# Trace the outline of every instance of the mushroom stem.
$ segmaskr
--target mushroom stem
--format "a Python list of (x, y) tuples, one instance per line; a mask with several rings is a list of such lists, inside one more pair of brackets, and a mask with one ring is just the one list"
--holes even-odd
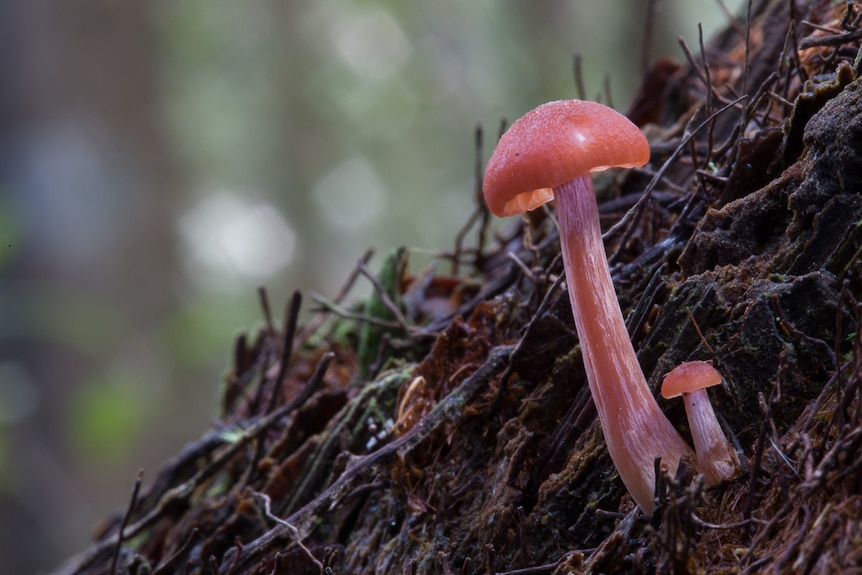
[(560, 230), (562, 251), (569, 295), (591, 393), (595, 403), (610, 455), (626, 487), (638, 505), (646, 512), (652, 512), (655, 482), (654, 461), (659, 456), (664, 466), (673, 476), (682, 457), (694, 457), (692, 450), (663, 414), (651, 392), (641, 369), (624, 322), (612, 281), (601, 236), (598, 209), (590, 176), (586, 174), (554, 189)]
[(699, 389), (683, 395), (685, 408), (697, 457), (697, 465), (699, 470), (704, 476), (707, 485), (714, 485), (731, 478), (736, 474), (740, 467), (739, 457), (725, 436), (717, 419), (706, 389)]

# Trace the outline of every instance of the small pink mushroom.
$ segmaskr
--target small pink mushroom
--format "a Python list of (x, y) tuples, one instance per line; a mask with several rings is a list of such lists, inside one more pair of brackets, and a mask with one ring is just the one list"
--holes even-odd
[(662, 396), (667, 399), (678, 397), (682, 395), (696, 453), (698, 469), (703, 475), (708, 485), (717, 484), (734, 476), (740, 468), (738, 455), (727, 439), (714, 413), (706, 388), (720, 384), (723, 380), (720, 374), (711, 364), (701, 361), (692, 361), (680, 365), (666, 375), (661, 388)]
[(627, 489), (642, 510), (649, 513), (654, 507), (655, 458), (659, 456), (667, 472), (674, 474), (681, 458), (694, 456), (691, 449), (662, 413), (647, 383), (628, 335), (612, 282), (601, 236), (598, 211), (590, 173), (614, 167), (632, 167), (644, 165), (649, 159), (649, 145), (640, 130), (625, 117), (612, 109), (594, 102), (569, 100), (548, 103), (538, 107), (515, 122), (501, 138), (487, 166), (483, 186), (486, 203), (492, 212), (501, 217), (520, 214), (555, 198), (559, 221), (561, 245), (569, 295), (589, 383), (610, 455)]

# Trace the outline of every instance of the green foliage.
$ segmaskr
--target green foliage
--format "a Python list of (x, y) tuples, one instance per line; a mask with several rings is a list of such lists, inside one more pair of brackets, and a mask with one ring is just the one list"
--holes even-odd
[[(390, 302), (396, 306), (400, 306), (400, 283), (407, 264), (408, 250), (404, 247), (398, 247), (387, 256), (377, 278)], [(368, 375), (368, 371), (377, 359), (386, 328), (369, 322), (364, 322), (360, 330), (360, 337), (358, 351), (360, 362), (359, 378), (363, 378)], [(392, 312), (384, 301), (380, 292), (376, 290), (369, 297), (365, 312), (370, 318), (383, 321), (391, 321), (395, 319)]]
[(107, 461), (117, 458), (128, 448), (134, 436), (139, 433), (149, 407), (141, 393), (148, 388), (145, 382), (136, 381), (130, 374), (108, 374), (83, 386), (73, 398), (70, 413), (70, 430), (74, 445), (79, 454), (87, 459)]

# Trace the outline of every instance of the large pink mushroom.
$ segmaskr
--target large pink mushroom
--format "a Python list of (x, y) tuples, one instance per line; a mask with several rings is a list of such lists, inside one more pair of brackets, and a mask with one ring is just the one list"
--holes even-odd
[(683, 457), (695, 458), (692, 450), (663, 414), (649, 388), (628, 335), (613, 285), (601, 236), (598, 210), (590, 173), (614, 167), (634, 167), (646, 164), (650, 154), (648, 143), (640, 130), (625, 117), (612, 109), (595, 102), (568, 100), (547, 103), (533, 110), (512, 124), (500, 140), (486, 168), (483, 186), (486, 203), (494, 214), (502, 217), (520, 214), (555, 198), (568, 291), (588, 380), (610, 455), (628, 491), (643, 511), (650, 513), (654, 506), (655, 460), (659, 456), (664, 468), (673, 475)]

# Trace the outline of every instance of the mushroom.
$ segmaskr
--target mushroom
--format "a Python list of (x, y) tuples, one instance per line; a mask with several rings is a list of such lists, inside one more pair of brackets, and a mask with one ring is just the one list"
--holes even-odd
[(740, 463), (737, 453), (730, 444), (719, 424), (709, 398), (706, 388), (720, 384), (722, 380), (720, 373), (709, 363), (701, 361), (693, 361), (679, 365), (665, 376), (661, 389), (662, 396), (668, 400), (682, 395), (696, 453), (698, 470), (703, 474), (707, 485), (717, 484), (734, 476), (739, 469)]
[(483, 184), (484, 197), (490, 210), (501, 218), (537, 208), (553, 198), (556, 202), (561, 245), (569, 295), (588, 380), (610, 455), (626, 487), (642, 511), (651, 512), (654, 506), (655, 460), (658, 456), (666, 470), (673, 476), (681, 459), (694, 456), (692, 450), (663, 414), (645, 379), (626, 328), (614, 289), (601, 236), (598, 210), (590, 173), (614, 167), (642, 167), (649, 159), (649, 145), (641, 131), (623, 115), (598, 103), (576, 100), (550, 102), (538, 107), (515, 122), (501, 138), (487, 166)]

